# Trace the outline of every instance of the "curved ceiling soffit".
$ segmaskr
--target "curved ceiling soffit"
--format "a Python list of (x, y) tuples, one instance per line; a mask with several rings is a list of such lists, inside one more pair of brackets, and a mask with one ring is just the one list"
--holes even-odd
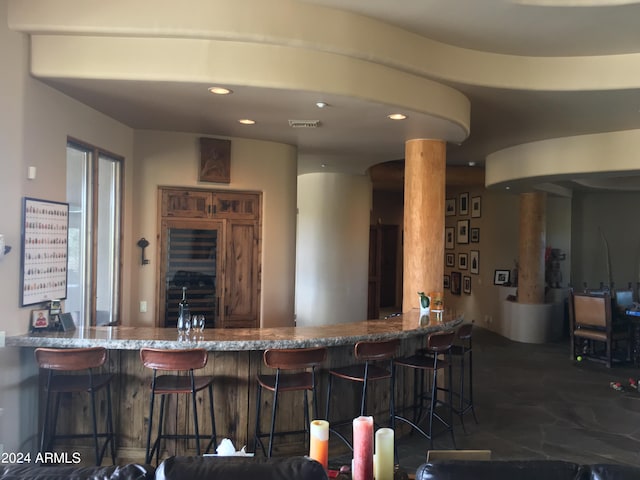
[(74, 16), (65, 15), (56, 2), (44, 0), (10, 1), (9, 20), (10, 28), (35, 34), (74, 34), (177, 38), (202, 38), (244, 42), (256, 42), (329, 52), (378, 64), (420, 76), (478, 86), (532, 90), (592, 90), (634, 88), (640, 87), (640, 53), (617, 55), (560, 57), (531, 57), (490, 53), (448, 45), (372, 18), (345, 11), (303, 3), (282, 0), (282, 8), (286, 8), (287, 16), (273, 2), (226, 0), (211, 2), (198, 2), (181, 12), (153, 4), (153, 18), (142, 8), (132, 12), (126, 2), (111, 4), (105, 16), (97, 17), (91, 6), (81, 0), (66, 0), (66, 4), (73, 6)]
[[(618, 184), (618, 189), (631, 190), (637, 182), (631, 179), (621, 182), (618, 177), (637, 176), (640, 172), (635, 154), (640, 148), (640, 129), (626, 131), (601, 133), (551, 139), (533, 142), (504, 149), (487, 156), (485, 187), (490, 188), (503, 188), (516, 186), (520, 189), (534, 188), (536, 184), (540, 184), (551, 181), (574, 181), (578, 179), (577, 183), (587, 187), (610, 189), (613, 184)], [(594, 176), (603, 177), (595, 180)]]

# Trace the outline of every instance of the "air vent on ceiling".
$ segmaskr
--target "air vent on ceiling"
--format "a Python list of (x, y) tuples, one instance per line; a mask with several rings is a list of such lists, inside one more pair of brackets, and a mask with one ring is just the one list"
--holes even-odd
[(318, 120), (288, 120), (290, 127), (295, 128), (316, 128), (320, 125), (320, 121)]

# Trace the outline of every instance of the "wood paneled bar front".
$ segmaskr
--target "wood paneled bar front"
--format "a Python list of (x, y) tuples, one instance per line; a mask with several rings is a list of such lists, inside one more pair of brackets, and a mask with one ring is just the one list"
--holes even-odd
[[(256, 406), (256, 374), (268, 371), (262, 361), (262, 351), (271, 348), (297, 348), (324, 346), (329, 348), (327, 360), (319, 372), (319, 412), (323, 413), (326, 397), (326, 369), (353, 363), (353, 346), (359, 341), (391, 339), (402, 339), (399, 354), (406, 354), (423, 345), (428, 334), (435, 331), (455, 329), (463, 320), (460, 316), (448, 312), (421, 317), (416, 309), (392, 318), (326, 326), (223, 329), (206, 329), (202, 332), (192, 332), (188, 338), (180, 338), (176, 330), (168, 328), (126, 327), (91, 327), (68, 332), (31, 333), (7, 338), (7, 346), (30, 348), (44, 347), (67, 348), (102, 346), (109, 350), (108, 369), (116, 374), (113, 395), (114, 419), (117, 437), (117, 454), (119, 461), (143, 461), (149, 412), (149, 389), (151, 374), (140, 362), (139, 351), (142, 347), (171, 349), (204, 348), (210, 353), (207, 367), (195, 373), (215, 375), (214, 397), (218, 442), (223, 438), (230, 438), (238, 448), (245, 446), (252, 449)], [(352, 385), (335, 385), (332, 394), (340, 397), (340, 401), (332, 401), (331, 418), (343, 420), (358, 416), (360, 390)], [(302, 395), (283, 395), (279, 399), (278, 431), (294, 430), (302, 428)], [(60, 407), (59, 432), (89, 430), (90, 420), (88, 408), (80, 408), (68, 398), (63, 398)], [(190, 400), (178, 397), (178, 408), (169, 402), (164, 431), (192, 432)], [(387, 382), (373, 382), (368, 404), (374, 415), (380, 414), (380, 423), (386, 425), (389, 397)], [(306, 447), (299, 436), (285, 437), (274, 442), (274, 455), (306, 454)], [(167, 441), (162, 455), (195, 454), (194, 441)], [(413, 378), (397, 379), (396, 402), (408, 402), (413, 389)], [(199, 413), (200, 432), (208, 432), (208, 413), (203, 408)], [(68, 444), (69, 450), (84, 451), (85, 444)], [(264, 394), (262, 408), (270, 408), (272, 397)], [(269, 415), (263, 415), (263, 431), (268, 431)], [(206, 406), (207, 400), (200, 394), (197, 404)], [(341, 448), (337, 441), (334, 448)]]

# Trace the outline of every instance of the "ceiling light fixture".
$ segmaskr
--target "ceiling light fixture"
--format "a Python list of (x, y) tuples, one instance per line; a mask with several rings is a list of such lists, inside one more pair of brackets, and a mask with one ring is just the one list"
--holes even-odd
[(253, 125), (257, 122), (255, 120), (249, 119), (242, 119), (238, 120), (238, 122), (244, 125)]
[(474, 161), (469, 161), (468, 164), (468, 166), (472, 167), (476, 165), (476, 162)]
[(387, 116), (389, 119), (394, 120), (403, 120), (407, 118), (407, 116), (403, 114), (399, 113), (394, 113), (396, 114), (391, 114)]
[(215, 86), (208, 88), (208, 91), (213, 94), (220, 95), (227, 95), (233, 93), (233, 91), (227, 88)]
[(319, 101), (321, 102), (316, 102), (316, 106), (319, 108), (324, 108), (330, 106), (328, 103)]

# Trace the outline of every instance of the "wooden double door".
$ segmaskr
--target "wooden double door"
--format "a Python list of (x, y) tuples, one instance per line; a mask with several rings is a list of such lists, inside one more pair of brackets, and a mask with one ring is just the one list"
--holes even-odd
[(207, 320), (207, 327), (259, 327), (260, 283), (260, 228), (261, 194), (254, 192), (234, 192), (163, 187), (159, 189), (160, 234), (159, 326), (176, 327), (178, 308), (184, 286), (192, 314), (204, 314)]

